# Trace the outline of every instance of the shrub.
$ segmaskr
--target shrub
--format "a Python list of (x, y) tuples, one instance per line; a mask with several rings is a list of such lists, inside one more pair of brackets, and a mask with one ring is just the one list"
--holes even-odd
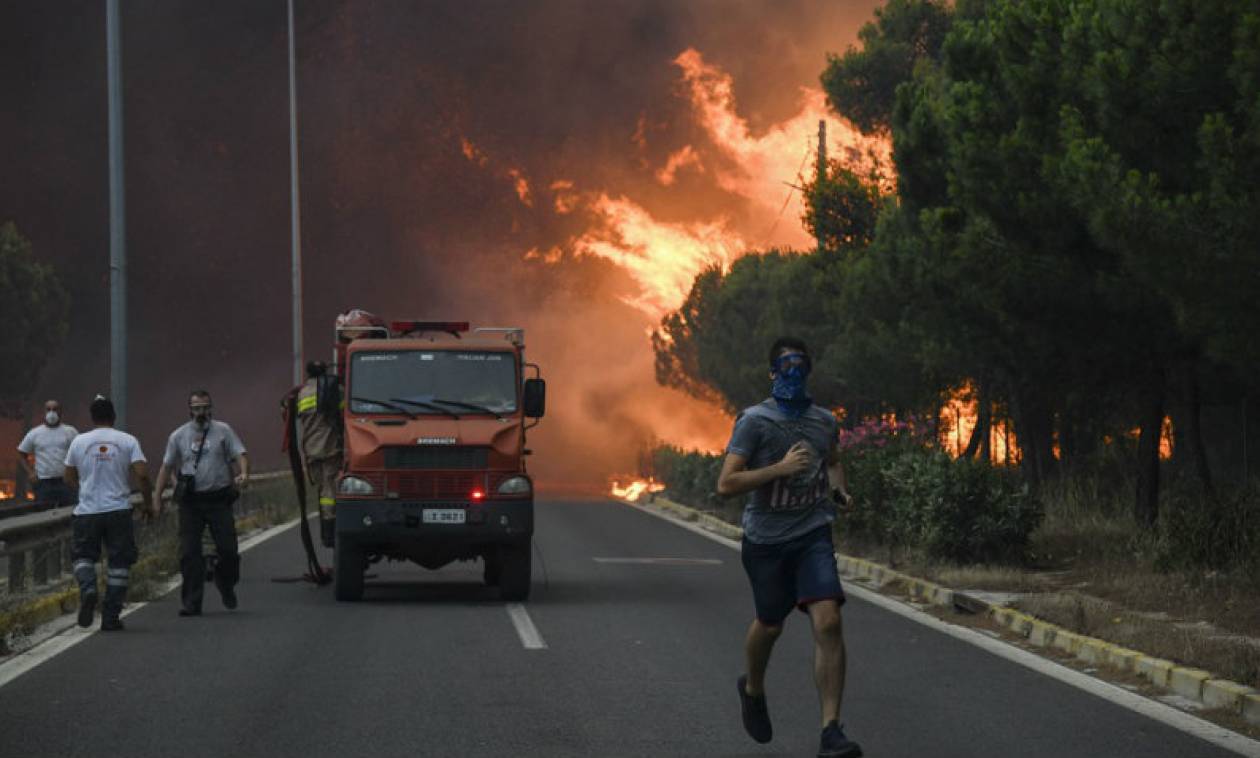
[(886, 545), (920, 548), (931, 557), (961, 562), (1019, 561), (1025, 556), (1031, 534), (1042, 518), (1041, 506), (1015, 474), (971, 459), (954, 460), (930, 444), (930, 435), (912, 427), (884, 423), (842, 442), (843, 457), (854, 501), (841, 518), (841, 529)]
[(673, 499), (699, 508), (721, 510), (724, 501), (716, 495), (716, 485), (723, 461), (723, 456), (693, 451), (687, 451), (671, 446), (660, 446), (653, 451), (653, 467), (655, 478), (665, 486), (667, 495)]
[[(972, 460), (955, 460), (931, 445), (931, 427), (902, 422), (871, 421), (841, 434), (840, 448), (854, 502), (842, 512), (839, 523), (844, 532), (885, 545), (915, 547), (932, 557), (962, 562), (1018, 561), (1024, 557), (1031, 534), (1043, 516), (1040, 505), (1014, 473)], [(720, 499), (714, 492), (724, 457), (663, 446), (652, 452), (655, 475), (672, 499), (734, 517), (742, 507), (743, 498)]]
[(1253, 489), (1227, 492), (1214, 497), (1206, 497), (1194, 488), (1185, 485), (1171, 488), (1161, 511), (1158, 548), (1155, 562), (1156, 568), (1163, 570), (1191, 569), (1242, 570), (1260, 577), (1260, 494)]

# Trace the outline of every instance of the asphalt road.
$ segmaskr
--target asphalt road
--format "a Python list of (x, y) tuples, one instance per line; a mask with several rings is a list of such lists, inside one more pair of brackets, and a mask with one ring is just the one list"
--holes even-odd
[[(455, 564), (435, 573), (405, 564), (378, 565), (361, 604), (337, 604), (330, 589), (270, 581), (299, 572), (303, 563), (295, 529), (244, 554), (239, 610), (225, 612), (211, 593), (203, 618), (178, 619), (175, 594), (128, 615), (124, 634), (96, 634), (0, 688), (0, 756), (408, 756), (813, 756), (819, 728), (811, 670), (812, 643), (805, 617), (796, 613), (779, 643), (767, 682), (775, 742), (757, 746), (742, 732), (733, 682), (742, 669), (741, 642), (753, 609), (736, 551), (633, 509), (610, 501), (552, 501), (538, 504), (533, 596), (525, 607), (546, 648), (527, 650), (505, 605), (481, 585), (479, 564)], [(851, 669), (844, 713), (849, 733), (872, 757), (1022, 756), (1170, 756), (1231, 756), (1217, 747), (853, 598), (844, 608)], [(641, 558), (691, 559), (672, 563), (629, 562)]]

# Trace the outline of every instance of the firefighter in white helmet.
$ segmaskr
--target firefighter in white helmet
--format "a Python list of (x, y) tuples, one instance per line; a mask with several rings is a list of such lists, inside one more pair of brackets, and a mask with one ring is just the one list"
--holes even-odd
[(340, 389), (336, 377), (328, 374), (326, 365), (319, 361), (312, 361), (306, 367), (307, 379), (299, 391), (297, 401), (298, 420), (300, 425), (300, 442), (308, 478), (314, 487), (318, 498), (322, 541), (327, 546), (332, 546), (335, 521), (335, 497), (337, 476), (342, 466), (343, 454)]

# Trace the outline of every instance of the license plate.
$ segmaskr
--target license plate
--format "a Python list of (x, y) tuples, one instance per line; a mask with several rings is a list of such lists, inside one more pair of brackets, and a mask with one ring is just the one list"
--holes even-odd
[(427, 524), (461, 524), (465, 523), (466, 515), (464, 509), (423, 509), (422, 521)]

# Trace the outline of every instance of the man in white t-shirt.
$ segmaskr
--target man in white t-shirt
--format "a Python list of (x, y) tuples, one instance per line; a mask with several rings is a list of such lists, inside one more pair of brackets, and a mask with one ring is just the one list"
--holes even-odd
[(126, 598), (130, 567), (139, 558), (132, 523), (130, 474), (135, 474), (147, 517), (152, 518), (158, 514), (152, 499), (146, 460), (136, 437), (112, 428), (116, 417), (113, 402), (99, 395), (89, 406), (94, 429), (75, 438), (65, 458), (65, 478), (72, 485), (79, 485), (79, 502), (72, 516), (72, 556), (75, 576), (80, 588), (79, 626), (90, 627), (97, 598), (96, 565), (104, 542), (107, 554), (107, 578), (101, 625), (102, 631), (116, 631), (124, 628), (119, 616)]
[(54, 507), (76, 504), (75, 492), (64, 481), (64, 460), (71, 442), (78, 433), (75, 427), (62, 423), (60, 403), (56, 400), (48, 400), (44, 406), (44, 423), (29, 430), (18, 446), (19, 461), (32, 485), (33, 493), (37, 502)]

